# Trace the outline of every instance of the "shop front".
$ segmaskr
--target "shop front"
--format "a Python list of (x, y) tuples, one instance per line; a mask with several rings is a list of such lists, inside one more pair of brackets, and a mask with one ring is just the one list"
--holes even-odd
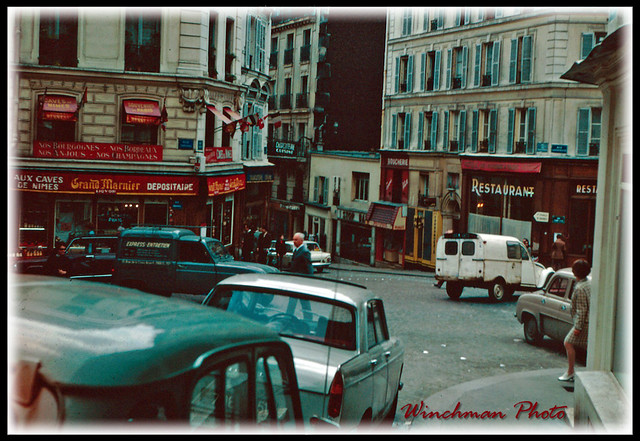
[(274, 165), (268, 163), (264, 164), (249, 165), (249, 163), (244, 163), (244, 172), (246, 176), (246, 187), (243, 211), (241, 217), (245, 223), (250, 225), (255, 228), (262, 227), (268, 228), (267, 219), (268, 206), (271, 195), (271, 190), (274, 178)]
[(338, 207), (336, 211), (337, 220), (336, 223), (336, 245), (336, 249), (340, 257), (366, 264), (373, 264), (372, 256), (373, 234), (372, 227), (366, 224), (366, 220), (367, 212), (342, 207)]
[(370, 204), (366, 219), (367, 225), (373, 227), (374, 245), (375, 248), (374, 253), (376, 261), (401, 264), (404, 265), (404, 252), (406, 221), (406, 205), (389, 202), (378, 201)]

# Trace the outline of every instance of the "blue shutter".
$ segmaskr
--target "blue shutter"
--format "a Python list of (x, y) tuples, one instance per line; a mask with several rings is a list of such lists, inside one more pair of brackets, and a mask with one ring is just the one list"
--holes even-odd
[(516, 81), (518, 61), (517, 57), (518, 51), (518, 39), (511, 39), (511, 45), (509, 67), (509, 84), (514, 84)]
[(536, 116), (536, 108), (529, 108), (527, 111), (527, 119), (528, 117), (527, 126), (527, 154), (535, 154), (535, 138)]
[(507, 150), (506, 148), (507, 153), (513, 153), (514, 137), (515, 115), (515, 109), (509, 107), (508, 112), (508, 125), (507, 146)]
[(590, 114), (590, 108), (582, 108), (578, 109), (577, 134), (576, 155), (586, 155), (588, 152), (589, 124)]
[(407, 92), (412, 92), (413, 88), (413, 73), (414, 57), (415, 56), (412, 55), (408, 56), (407, 65)]
[(426, 53), (422, 53), (421, 55), (421, 59), (420, 80), (420, 90), (423, 91), (425, 90), (425, 85), (426, 65)]
[(395, 115), (392, 115), (392, 120), (391, 141), (391, 147), (389, 148), (395, 149), (397, 145), (397, 114), (393, 114)]
[(499, 81), (499, 76), (500, 54), (500, 41), (493, 42), (492, 65), (491, 76), (492, 74), (491, 82), (491, 86), (498, 85)]
[(466, 136), (466, 111), (462, 110), (460, 113), (459, 131), (458, 142), (458, 152), (465, 152)]
[(433, 90), (439, 90), (440, 88), (440, 72), (441, 56), (441, 52), (442, 51), (438, 50), (435, 52), (434, 67), (434, 77), (433, 75), (434, 81)]
[(523, 36), (522, 53), (521, 81), (523, 83), (530, 83), (532, 80), (532, 37), (529, 35)]
[(489, 153), (495, 153), (496, 149), (497, 129), (497, 109), (492, 109), (494, 110), (490, 110), (489, 123), (489, 134), (488, 149)]
[(472, 113), (472, 121), (471, 144), (471, 151), (475, 153), (476, 151), (477, 153), (478, 141), (478, 133), (479, 115), (479, 111), (477, 110), (473, 110)]
[(399, 79), (400, 63), (400, 58), (398, 57), (396, 57), (395, 68), (395, 93), (397, 94), (399, 91), (399, 83), (400, 77)]
[(451, 87), (451, 78), (452, 72), (451, 74), (452, 64), (452, 49), (448, 49), (447, 52), (446, 76), (445, 79), (445, 89), (450, 91)]
[(462, 88), (466, 88), (467, 81), (468, 59), (468, 55), (469, 51), (467, 46), (464, 46), (462, 52), (462, 75), (461, 86)]
[(436, 150), (437, 137), (438, 121), (438, 113), (434, 111), (432, 114), (431, 141), (430, 140), (431, 145), (431, 150), (434, 151)]
[(581, 46), (581, 59), (585, 59), (593, 48), (594, 44), (594, 34), (592, 33), (582, 33)]
[(411, 139), (411, 113), (405, 113), (404, 139), (404, 149), (408, 150), (410, 149)]
[(424, 140), (424, 118), (425, 120), (424, 112), (420, 112), (418, 113), (419, 117), (418, 123), (417, 146), (418, 150), (422, 150), (424, 145), (423, 138)]
[(443, 130), (443, 150), (448, 152), (449, 148), (449, 111), (445, 111), (444, 113)]
[(474, 66), (474, 70), (473, 85), (475, 87), (479, 87), (480, 85), (481, 64), (481, 60), (482, 48), (481, 44), (477, 44), (476, 46)]

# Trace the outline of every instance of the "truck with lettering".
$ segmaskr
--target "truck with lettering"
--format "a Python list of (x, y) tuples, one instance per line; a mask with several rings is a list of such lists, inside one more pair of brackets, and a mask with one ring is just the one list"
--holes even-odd
[(439, 238), (436, 248), (436, 264), (435, 279), (441, 282), (446, 282), (446, 290), (449, 297), (455, 300), (459, 299), (465, 287), (487, 288), (490, 299), (498, 302), (508, 300), (515, 290), (524, 291), (532, 291), (542, 288), (549, 277), (554, 271), (533, 260), (525, 246), (516, 237), (479, 233), (447, 233)]
[(114, 268), (113, 283), (153, 293), (167, 296), (173, 293), (206, 294), (222, 280), (232, 275), (246, 273), (270, 273), (279, 271), (271, 266), (242, 261), (236, 261), (219, 240), (198, 235), (187, 228), (163, 227), (135, 227), (122, 231), (120, 235), (117, 256)]

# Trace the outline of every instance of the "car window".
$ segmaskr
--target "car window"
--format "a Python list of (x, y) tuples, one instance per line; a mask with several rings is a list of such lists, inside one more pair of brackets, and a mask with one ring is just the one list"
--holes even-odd
[(100, 239), (98, 238), (93, 240), (93, 253), (97, 254), (116, 253), (116, 247), (117, 241), (113, 239)]
[(445, 244), (445, 255), (457, 255), (458, 253), (458, 242), (456, 241), (446, 241)]
[(81, 255), (89, 253), (90, 243), (88, 239), (86, 240), (82, 239), (73, 240), (69, 245), (66, 250), (66, 254), (73, 255)]
[(293, 413), (293, 405), (289, 380), (286, 374), (286, 369), (282, 368), (277, 358), (272, 355), (258, 357), (256, 365), (256, 424), (274, 424), (279, 427), (293, 425), (295, 416)]
[(291, 295), (276, 293), (236, 289), (231, 288), (218, 292), (214, 295), (210, 306), (219, 307), (259, 322), (275, 330), (282, 336), (317, 342), (330, 346), (352, 350), (356, 349), (354, 312), (350, 307), (338, 305), (330, 302)]
[(183, 262), (206, 263), (211, 263), (211, 258), (204, 245), (199, 242), (185, 242), (180, 242), (179, 249), (179, 261)]
[(367, 311), (367, 335), (368, 347), (370, 348), (389, 339), (382, 302), (378, 300), (368, 302)]
[(226, 258), (230, 257), (230, 254), (221, 242), (214, 240), (206, 240), (205, 243), (208, 248), (213, 256), (217, 258)]
[(569, 284), (569, 279), (562, 277), (555, 277), (551, 282), (548, 288), (547, 292), (548, 294), (564, 298)]
[(320, 251), (320, 248), (318, 244), (311, 242), (307, 242), (306, 245), (310, 252), (311, 251)]
[(232, 362), (218, 365), (210, 370), (197, 381), (192, 391), (189, 416), (189, 422), (192, 427), (240, 427), (240, 424), (247, 421), (249, 417), (248, 407), (249, 387), (249, 373), (247, 361), (243, 360), (237, 360)]
[(520, 248), (520, 244), (516, 242), (507, 242), (507, 257), (510, 259), (521, 259), (522, 254), (521, 253)]
[(475, 254), (475, 242), (471, 241), (463, 241), (461, 247), (461, 254), (467, 256), (471, 256)]

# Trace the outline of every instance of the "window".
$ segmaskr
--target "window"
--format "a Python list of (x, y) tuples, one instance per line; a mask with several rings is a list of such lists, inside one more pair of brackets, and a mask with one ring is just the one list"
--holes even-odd
[(284, 64), (292, 64), (293, 62), (294, 40), (294, 35), (295, 34), (291, 33), (286, 35), (286, 47), (284, 53)]
[(310, 62), (311, 42), (311, 31), (312, 30), (308, 29), (303, 31), (303, 44), (300, 50), (300, 62)]
[(450, 190), (455, 190), (459, 189), (459, 181), (460, 175), (457, 173), (447, 173), (447, 189)]
[(292, 414), (293, 404), (291, 392), (290, 382), (286, 374), (286, 369), (282, 367), (278, 359), (274, 355), (269, 355), (258, 358), (256, 365), (256, 423), (261, 424), (266, 423), (271, 424), (275, 423), (278, 427), (295, 423), (295, 415)]
[(455, 47), (447, 51), (446, 89), (458, 89), (466, 87), (466, 74), (467, 70), (468, 48), (466, 47)]
[(420, 85), (420, 89), (426, 91), (439, 90), (440, 86), (440, 73), (441, 51), (437, 50), (421, 54), (421, 66)]
[(465, 256), (473, 256), (475, 253), (475, 242), (471, 241), (463, 241), (462, 243), (461, 250), (461, 254)]
[(369, 201), (369, 174), (367, 173), (353, 172), (353, 176), (352, 178), (354, 185), (354, 195), (353, 199), (359, 201)]
[(589, 54), (595, 45), (599, 44), (606, 36), (606, 32), (585, 32), (587, 33), (582, 33), (581, 38), (580, 59), (585, 59)]
[(601, 138), (602, 108), (578, 108), (577, 127), (576, 156), (596, 156), (599, 154), (600, 136)]
[(476, 45), (474, 64), (474, 87), (487, 86), (493, 86), (498, 85), (500, 56), (500, 41), (495, 41)]
[(402, 31), (402, 36), (406, 36), (411, 34), (412, 28), (412, 9), (405, 9), (403, 10)]
[(535, 137), (536, 115), (536, 108), (518, 108), (509, 110), (507, 145), (507, 153), (525, 154), (535, 154)]
[(456, 10), (455, 23), (455, 25), (458, 26), (469, 24), (470, 20), (471, 9), (469, 8), (460, 8)]
[[(57, 95), (40, 95), (38, 98), (38, 111), (36, 116), (37, 122), (35, 139), (42, 141), (63, 141), (72, 142), (76, 140), (77, 105), (75, 97)], [(67, 112), (59, 112), (60, 108), (68, 110)]]
[(248, 14), (246, 18), (247, 19), (246, 28), (245, 51), (245, 56), (244, 65), (246, 68), (265, 73), (265, 43), (266, 24), (262, 19)]
[(208, 55), (208, 71), (209, 77), (213, 78), (217, 78), (216, 57), (216, 33), (218, 18), (218, 12), (211, 9), (209, 19), (209, 33), (208, 40), (209, 44)]
[(76, 10), (62, 12), (57, 9), (49, 11), (43, 10), (40, 16), (39, 41), (39, 65), (49, 65), (73, 67), (77, 67), (77, 42), (78, 20)]
[(444, 11), (440, 9), (437, 10), (433, 9), (425, 9), (424, 16), (423, 29), (429, 31), (434, 31), (443, 28), (444, 24)]
[(329, 202), (328, 195), (328, 178), (321, 176), (316, 176), (314, 180), (314, 196), (313, 201), (323, 205), (328, 205), (330, 201)]
[(431, 201), (428, 201), (429, 197), (429, 173), (420, 173), (419, 180), (418, 206), (429, 206)]
[(395, 92), (398, 93), (412, 92), (413, 80), (413, 55), (406, 55), (396, 58), (395, 81)]
[(179, 262), (206, 263), (211, 263), (211, 259), (209, 254), (204, 246), (199, 242), (181, 242), (179, 248)]
[(556, 277), (550, 284), (547, 293), (559, 297), (564, 298), (569, 284), (569, 279), (562, 277)]
[(509, 69), (509, 83), (512, 84), (530, 83), (532, 79), (532, 38), (529, 34), (512, 40), (511, 41), (510, 64)]
[(125, 71), (150, 72), (159, 72), (160, 64), (160, 17), (156, 14), (146, 12), (142, 13), (137, 11), (127, 11), (126, 15), (125, 30)]
[(410, 144), (411, 132), (411, 113), (399, 113), (392, 116), (392, 126), (391, 135), (392, 139), (391, 144), (391, 148), (398, 149), (408, 149)]
[(473, 111), (471, 145), (473, 152), (495, 153), (497, 133), (497, 110), (495, 109), (490, 110), (486, 109)]
[(446, 241), (445, 244), (445, 255), (450, 256), (454, 256), (458, 254), (458, 242), (456, 241)]
[(369, 302), (367, 306), (367, 334), (368, 348), (378, 345), (389, 339), (385, 316), (382, 302), (378, 300), (374, 300)]
[[(433, 120), (434, 122), (434, 112), (422, 112), (419, 114), (418, 127), (418, 149), (428, 151), (435, 149), (435, 141), (432, 142), (432, 133), (434, 129)], [(437, 121), (437, 112), (435, 115)]]
[(140, 100), (123, 100), (121, 115), (121, 142), (127, 144), (158, 145), (158, 129), (160, 122), (160, 114), (159, 105), (156, 101)]
[(445, 111), (444, 118), (444, 139), (445, 151), (454, 152), (460, 152), (464, 151), (466, 139), (466, 111), (462, 110), (463, 111)]

